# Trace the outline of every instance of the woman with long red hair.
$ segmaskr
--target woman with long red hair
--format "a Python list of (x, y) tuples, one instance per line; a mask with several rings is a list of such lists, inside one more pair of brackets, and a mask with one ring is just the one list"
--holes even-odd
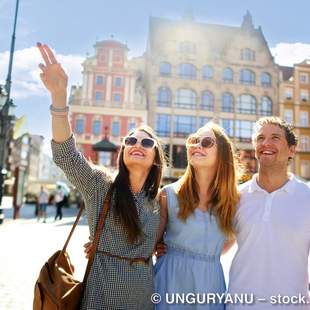
[[(161, 234), (167, 247), (167, 253), (158, 259), (155, 268), (155, 291), (161, 295), (162, 300), (155, 309), (178, 309), (181, 305), (175, 301), (175, 294), (200, 293), (225, 293), (226, 289), (222, 267), (220, 261), (220, 256), (234, 238), (233, 221), (239, 199), (237, 188), (236, 163), (232, 144), (222, 128), (215, 124), (209, 123), (188, 138), (186, 143), (188, 162), (185, 174), (176, 182), (164, 187), (161, 193)], [(208, 303), (192, 299), (196, 304), (189, 304), (184, 308), (197, 309), (224, 309), (225, 305), (216, 299)]]

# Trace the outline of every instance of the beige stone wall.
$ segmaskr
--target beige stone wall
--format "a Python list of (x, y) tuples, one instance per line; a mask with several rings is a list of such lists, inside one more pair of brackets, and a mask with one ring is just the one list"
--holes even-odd
[[(221, 54), (216, 51), (216, 47), (210, 45), (208, 35), (213, 35), (204, 24), (177, 23), (162, 21), (151, 29), (147, 54), (146, 75), (149, 110), (149, 122), (152, 127), (156, 128), (155, 119), (156, 113), (163, 113), (173, 115), (180, 115), (205, 116), (217, 121), (222, 118), (237, 120), (249, 120), (254, 121), (259, 118), (259, 114), (254, 115), (233, 113), (226, 113), (221, 111), (221, 97), (224, 92), (230, 92), (234, 98), (234, 105), (236, 105), (238, 96), (245, 93), (255, 96), (258, 104), (262, 96), (267, 96), (273, 101), (273, 114), (279, 114), (278, 95), (278, 70), (263, 39), (257, 33), (253, 34), (240, 31), (231, 39), (227, 40), (227, 44)], [(214, 112), (197, 109), (180, 109), (173, 106), (176, 99), (176, 93), (179, 88), (190, 88), (198, 94), (197, 103), (201, 103), (201, 92), (206, 89), (213, 93), (215, 100)], [(157, 106), (157, 91), (159, 87), (169, 87), (172, 94), (172, 107), (166, 108)], [(196, 79), (192, 80), (179, 78), (177, 72), (179, 63), (190, 63), (196, 66)], [(239, 73), (241, 69), (250, 69), (256, 74), (256, 85), (244, 85), (239, 82)], [(178, 51), (179, 46), (182, 41), (191, 41), (196, 48), (196, 53), (183, 54)], [(171, 77), (163, 77), (159, 75), (159, 67), (161, 62), (169, 62), (172, 66)], [(249, 48), (255, 51), (255, 61), (240, 60), (241, 48)], [(202, 80), (202, 67), (207, 64), (212, 66), (214, 70), (213, 80)], [(268, 72), (272, 78), (272, 87), (261, 87), (260, 77), (262, 72)], [(227, 83), (222, 80), (223, 70), (229, 66), (234, 72), (233, 83)], [(163, 139), (171, 145), (170, 152), (173, 144), (184, 144), (184, 139), (174, 138), (171, 130), (171, 136)], [(237, 148), (252, 149), (251, 143), (236, 143)], [(224, 26), (223, 35), (230, 37), (231, 27), (227, 27), (227, 34)], [(170, 170), (170, 176), (177, 175), (177, 170)]]

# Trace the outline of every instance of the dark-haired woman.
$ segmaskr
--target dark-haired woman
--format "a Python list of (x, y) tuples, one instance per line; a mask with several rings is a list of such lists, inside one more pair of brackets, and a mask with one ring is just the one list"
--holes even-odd
[(75, 140), (71, 130), (68, 118), (67, 97), (67, 76), (47, 45), (37, 44), (45, 63), (38, 65), (42, 71), (41, 78), (46, 88), (51, 92), (52, 104), (50, 108), (52, 116), (52, 130), (53, 134), (52, 147), (54, 161), (65, 173), (68, 178), (82, 194), (85, 202), (91, 236), (94, 235), (99, 216), (108, 191), (112, 193), (110, 208), (100, 240), (93, 264), (85, 287), (82, 305), (82, 309), (153, 309), (150, 296), (153, 292), (153, 277), (151, 256), (153, 251), (160, 220), (157, 194), (161, 179), (164, 160), (163, 152), (158, 140), (153, 131), (148, 127), (141, 127), (132, 131), (123, 141), (118, 158), (119, 171), (114, 181), (106, 172), (93, 168), (76, 148)]

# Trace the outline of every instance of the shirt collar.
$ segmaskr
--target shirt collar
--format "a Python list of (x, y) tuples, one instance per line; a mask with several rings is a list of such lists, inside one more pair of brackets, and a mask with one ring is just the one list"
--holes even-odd
[[(288, 173), (289, 179), (282, 187), (275, 191), (276, 192), (282, 191), (285, 192), (289, 193), (293, 193), (294, 187), (295, 187), (296, 179), (293, 173)], [(256, 172), (256, 175), (255, 173), (250, 181), (249, 189), (248, 191), (249, 193), (258, 192), (265, 192), (266, 194), (266, 190), (265, 190), (259, 186), (257, 182), (257, 178), (258, 174)]]

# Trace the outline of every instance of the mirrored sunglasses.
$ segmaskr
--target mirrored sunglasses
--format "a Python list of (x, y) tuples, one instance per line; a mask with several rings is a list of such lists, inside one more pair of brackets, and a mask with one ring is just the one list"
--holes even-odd
[(186, 144), (188, 147), (195, 146), (199, 145), (204, 148), (211, 148), (216, 144), (216, 140), (214, 138), (206, 136), (207, 137), (194, 136), (190, 136), (187, 140)]
[(124, 138), (124, 145), (128, 146), (132, 146), (136, 145), (138, 141), (140, 142), (141, 146), (145, 148), (152, 148), (156, 145), (155, 140), (154, 140), (150, 138), (144, 138), (139, 141), (137, 138), (133, 136), (129, 136)]

